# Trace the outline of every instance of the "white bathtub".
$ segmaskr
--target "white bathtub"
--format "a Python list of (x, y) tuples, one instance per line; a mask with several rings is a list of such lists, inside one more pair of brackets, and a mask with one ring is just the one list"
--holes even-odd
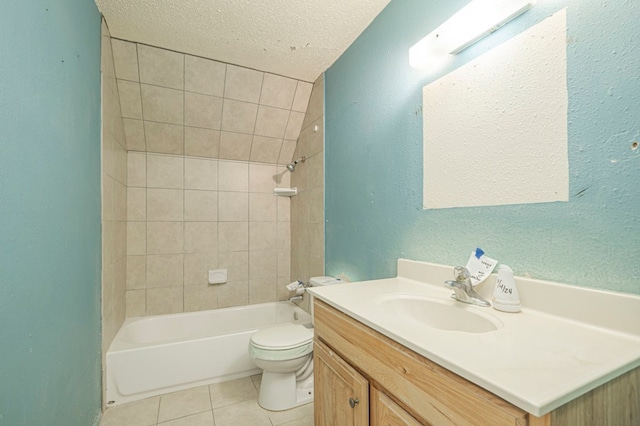
[(311, 316), (291, 302), (275, 302), (205, 311), (135, 318), (126, 320), (114, 339), (106, 355), (106, 400), (108, 407), (145, 398), (197, 386), (225, 381), (260, 373), (248, 355), (248, 346), (251, 335), (260, 329), (284, 323), (311, 324)]

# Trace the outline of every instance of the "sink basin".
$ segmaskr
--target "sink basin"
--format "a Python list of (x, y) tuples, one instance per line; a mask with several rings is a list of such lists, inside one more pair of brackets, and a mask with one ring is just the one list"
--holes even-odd
[(377, 301), (381, 308), (392, 314), (422, 325), (442, 330), (455, 331), (471, 333), (484, 333), (497, 330), (502, 327), (502, 321), (490, 314), (478, 311), (480, 308), (465, 305), (460, 302), (449, 300), (413, 295), (399, 294), (397, 295), (388, 295), (379, 297)]

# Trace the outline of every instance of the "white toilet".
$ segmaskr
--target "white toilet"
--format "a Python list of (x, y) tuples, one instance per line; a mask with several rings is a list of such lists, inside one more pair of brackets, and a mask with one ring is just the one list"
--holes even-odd
[[(254, 333), (250, 340), (249, 353), (254, 363), (263, 370), (261, 385), (258, 400), (259, 405), (267, 410), (278, 411), (290, 409), (313, 401), (313, 329), (311, 325), (291, 324), (285, 324), (264, 329)], [(330, 277), (314, 277), (310, 279), (310, 286), (318, 286), (342, 283), (341, 280)]]

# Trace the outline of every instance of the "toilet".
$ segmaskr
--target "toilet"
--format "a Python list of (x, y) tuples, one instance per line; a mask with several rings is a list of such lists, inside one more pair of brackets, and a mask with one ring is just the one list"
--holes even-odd
[[(250, 340), (249, 353), (253, 361), (263, 372), (258, 401), (259, 405), (267, 410), (278, 411), (290, 409), (313, 401), (313, 328), (311, 324), (286, 324), (263, 329), (253, 334)], [(340, 279), (325, 276), (310, 278), (310, 286), (319, 286), (343, 283)]]

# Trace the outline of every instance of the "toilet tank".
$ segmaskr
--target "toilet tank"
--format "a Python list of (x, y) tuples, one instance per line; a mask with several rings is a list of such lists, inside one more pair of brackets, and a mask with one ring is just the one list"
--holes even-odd
[(337, 278), (330, 276), (319, 276), (315, 277), (311, 277), (309, 281), (310, 286), (313, 287), (318, 287), (328, 285), (339, 284), (345, 282), (340, 279), (341, 278)]
[[(340, 279), (341, 278), (337, 278), (330, 276), (319, 276), (315, 277), (311, 277), (309, 280), (309, 287), (319, 287), (328, 285), (341, 284), (346, 282)], [(313, 295), (309, 294), (310, 312), (312, 320), (312, 324), (314, 324), (313, 298)]]

